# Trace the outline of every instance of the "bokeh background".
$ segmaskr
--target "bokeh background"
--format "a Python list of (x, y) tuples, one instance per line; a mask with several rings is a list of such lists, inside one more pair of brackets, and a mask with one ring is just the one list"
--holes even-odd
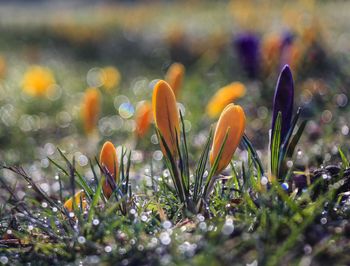
[[(185, 74), (182, 87), (177, 96), (179, 107), (183, 113), (193, 153), (199, 152), (217, 115), (206, 112), (209, 101), (220, 88), (234, 82), (243, 83), (246, 93), (233, 98), (235, 102), (243, 106), (248, 120), (246, 132), (259, 152), (264, 154), (268, 145), (268, 131), (270, 127), (273, 93), (280, 69), (285, 63), (292, 67), (296, 91), (295, 106), (302, 106), (304, 110), (302, 116), (309, 121), (298, 152), (303, 165), (321, 165), (331, 161), (338, 156), (337, 145), (348, 145), (349, 122), (348, 109), (350, 33), (349, 35), (350, 2), (344, 1), (104, 1), (43, 1), (0, 1), (0, 160), (9, 164), (26, 164), (33, 175), (41, 178), (46, 171), (52, 176), (47, 157), (59, 158), (56, 146), (75, 157), (82, 168), (88, 165), (88, 159), (97, 156), (101, 144), (106, 140), (111, 140), (118, 146), (124, 145), (133, 150), (132, 159), (136, 169), (145, 167), (152, 161), (160, 161), (162, 157), (152, 125), (142, 138), (135, 133), (137, 112), (145, 101), (151, 101), (152, 89), (156, 80), (165, 78), (169, 66), (176, 61), (185, 65)], [(100, 94), (101, 105), (93, 134), (87, 133), (82, 117), (82, 106), (88, 88), (96, 88)], [(238, 151), (237, 156), (247, 156), (244, 152)]]

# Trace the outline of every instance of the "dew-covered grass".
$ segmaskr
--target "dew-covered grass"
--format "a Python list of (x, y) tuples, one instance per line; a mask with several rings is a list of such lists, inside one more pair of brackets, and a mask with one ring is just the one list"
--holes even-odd
[[(87, 4), (54, 3), (36, 4), (0, 4), (0, 263), (11, 265), (30, 264), (37, 265), (348, 265), (350, 261), (350, 219), (349, 108), (349, 44), (348, 2), (274, 1), (251, 4), (238, 2), (152, 2), (148, 3), (121, 3)], [(177, 108), (180, 112), (178, 139), (173, 147), (166, 144), (167, 133), (149, 119), (153, 90), (160, 79), (169, 79), (168, 67), (175, 62), (183, 63), (185, 70), (182, 85), (176, 94)], [(245, 114), (245, 131), (230, 163), (221, 173), (215, 171), (227, 143), (227, 132), (216, 163), (210, 156), (217, 120), (226, 103), (224, 96), (241, 106)], [(290, 65), (294, 83), (293, 125), (283, 143), (283, 114), (273, 116), (273, 100), (279, 74), (284, 64)], [(118, 173), (112, 173), (99, 155), (106, 140), (112, 142), (116, 148)], [(239, 40), (259, 40), (261, 49), (255, 65), (243, 58), (246, 50), (239, 48)], [(245, 93), (230, 95), (223, 93), (214, 101), (212, 96), (225, 86), (237, 87), (243, 83)], [(218, 114), (209, 113), (207, 105), (211, 100), (221, 108)], [(105, 181), (114, 189), (110, 197), (106, 192)], [(275, 46), (274, 40), (281, 40), (280, 46)], [(73, 194), (77, 196), (67, 204)]]

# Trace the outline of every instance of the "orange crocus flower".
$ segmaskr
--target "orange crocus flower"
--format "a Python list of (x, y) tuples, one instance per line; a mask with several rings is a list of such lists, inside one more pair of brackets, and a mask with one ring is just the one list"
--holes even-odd
[(100, 94), (97, 88), (88, 88), (85, 93), (82, 106), (82, 116), (84, 124), (85, 132), (88, 134), (93, 132), (96, 127), (97, 122), (98, 120), (100, 109)]
[(142, 104), (137, 110), (135, 121), (136, 121), (136, 133), (138, 137), (143, 137), (147, 132), (150, 126), (152, 119), (152, 107), (150, 103), (146, 101), (142, 103)]
[[(156, 126), (163, 137), (172, 155), (176, 158), (177, 152), (177, 146), (176, 139), (180, 140), (179, 139), (179, 112), (177, 106), (176, 99), (174, 93), (167, 82), (161, 80), (156, 83), (153, 91), (152, 104), (153, 113), (154, 119)], [(161, 148), (164, 155), (168, 156), (161, 140), (160, 141)]]
[(182, 86), (184, 76), (185, 72), (185, 68), (183, 64), (179, 63), (173, 63), (169, 68), (166, 74), (166, 80), (172, 89), (175, 95), (177, 96)]
[(207, 106), (206, 110), (208, 115), (213, 118), (218, 116), (220, 113), (228, 104), (245, 95), (245, 87), (242, 83), (238, 82), (235, 82), (223, 87), (217, 91), (213, 97), (210, 100)]
[(266, 73), (269, 73), (276, 68), (279, 62), (280, 56), (280, 51), (282, 43), (282, 40), (280, 35), (276, 34), (270, 34), (263, 39), (262, 46), (262, 50), (261, 54), (262, 56), (263, 66), (265, 70)]
[[(118, 163), (116, 150), (114, 146), (111, 142), (107, 141), (106, 141), (103, 146), (100, 153), (100, 163), (104, 170), (108, 171), (109, 175), (114, 179), (117, 184), (119, 179), (118, 167)], [(106, 175), (106, 179), (103, 185), (104, 196), (105, 195), (109, 199), (113, 192), (113, 188), (111, 186), (110, 182), (108, 181), (109, 177), (107, 176)]]
[(214, 135), (212, 147), (210, 153), (210, 163), (212, 167), (214, 163), (219, 154), (222, 145), (225, 138), (226, 134), (228, 134), (222, 153), (221, 157), (219, 161), (217, 170), (216, 170), (215, 174), (217, 174), (224, 170), (230, 162), (233, 155), (236, 149), (239, 144), (244, 132), (245, 128), (245, 124), (246, 118), (243, 110), (240, 105), (235, 105), (231, 103), (225, 107), (221, 114), (216, 127)]
[(73, 210), (73, 198), (77, 207), (80, 208), (82, 205), (83, 210), (86, 210), (87, 206), (86, 198), (85, 193), (83, 190), (79, 190), (81, 191), (76, 192), (74, 196), (70, 197), (64, 204), (64, 208), (66, 208), (68, 212), (72, 212)]

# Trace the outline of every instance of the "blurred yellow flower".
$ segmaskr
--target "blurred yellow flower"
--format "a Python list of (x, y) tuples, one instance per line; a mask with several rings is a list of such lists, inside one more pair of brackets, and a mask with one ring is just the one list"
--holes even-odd
[[(155, 86), (153, 91), (152, 104), (152, 109), (155, 123), (160, 133), (163, 137), (171, 153), (175, 157), (177, 157), (177, 146), (176, 139), (180, 140), (179, 139), (179, 134), (180, 130), (179, 123), (179, 112), (177, 106), (176, 99), (174, 94), (168, 83), (163, 80), (159, 80)], [(161, 140), (159, 140), (162, 151), (165, 156), (167, 155), (165, 148), (163, 145)]]
[(141, 106), (137, 109), (135, 121), (136, 121), (136, 132), (137, 136), (141, 138), (142, 137), (146, 134), (150, 126), (152, 119), (152, 108), (151, 104), (147, 101), (144, 101)]
[[(108, 173), (114, 180), (117, 183), (119, 179), (119, 176), (118, 172), (119, 170), (116, 150), (114, 146), (111, 142), (107, 141), (106, 141), (103, 146), (100, 153), (100, 162), (101, 166), (105, 168), (108, 172)], [(104, 194), (108, 199), (112, 195), (113, 191), (112, 187), (108, 178), (106, 175), (106, 179), (103, 185), (103, 190)]]
[(78, 208), (82, 207), (83, 212), (85, 209), (86, 211), (87, 205), (85, 193), (82, 189), (81, 191), (79, 191), (73, 196), (75, 197), (70, 197), (64, 204), (64, 207), (68, 210), (66, 211), (71, 212), (73, 211), (73, 198), (74, 198), (75, 203)]
[(0, 55), (0, 79), (3, 79), (6, 73), (6, 61), (4, 57)]
[(49, 68), (35, 65), (30, 67), (29, 68), (25, 73), (22, 82), (22, 87), (24, 91), (28, 94), (32, 96), (39, 96), (41, 97), (46, 95), (53, 89), (55, 84), (55, 80), (54, 76), (52, 72)]
[(221, 114), (216, 127), (214, 135), (212, 147), (210, 153), (210, 163), (212, 167), (214, 163), (219, 154), (222, 145), (225, 138), (226, 134), (228, 134), (218, 165), (215, 173), (217, 174), (224, 170), (230, 162), (234, 153), (236, 149), (239, 144), (244, 132), (245, 128), (245, 124), (246, 118), (243, 110), (240, 105), (235, 105), (231, 103), (225, 107)]
[(245, 87), (242, 83), (238, 82), (234, 82), (218, 90), (215, 94), (210, 100), (207, 106), (206, 110), (208, 115), (213, 118), (217, 117), (220, 113), (228, 104), (245, 95)]
[(104, 87), (107, 91), (109, 91), (114, 88), (118, 86), (120, 82), (121, 78), (121, 76), (119, 70), (115, 67), (111, 66), (107, 66), (109, 67), (102, 68), (100, 76), (101, 81)]
[(166, 74), (166, 80), (172, 89), (176, 97), (177, 97), (182, 86), (184, 76), (185, 72), (185, 68), (183, 64), (179, 63), (173, 63), (169, 68)]
[(100, 109), (100, 92), (95, 88), (88, 88), (85, 93), (81, 109), (83, 122), (84, 124), (85, 132), (88, 134), (93, 132), (96, 127), (99, 115)]

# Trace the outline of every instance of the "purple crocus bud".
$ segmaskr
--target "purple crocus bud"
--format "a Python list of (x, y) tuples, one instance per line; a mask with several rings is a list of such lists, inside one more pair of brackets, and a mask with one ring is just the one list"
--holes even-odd
[(259, 55), (260, 43), (259, 39), (256, 34), (247, 32), (246, 33), (242, 33), (237, 36), (234, 40), (233, 44), (237, 52), (243, 68), (247, 73), (249, 77), (254, 78), (257, 76), (259, 69), (260, 53)]
[(290, 128), (291, 124), (293, 110), (294, 92), (294, 87), (292, 74), (289, 66), (285, 65), (282, 70), (279, 76), (276, 87), (275, 92), (273, 106), (272, 130), (272, 137), (275, 126), (275, 123), (279, 112), (281, 112), (281, 143), (284, 140)]

